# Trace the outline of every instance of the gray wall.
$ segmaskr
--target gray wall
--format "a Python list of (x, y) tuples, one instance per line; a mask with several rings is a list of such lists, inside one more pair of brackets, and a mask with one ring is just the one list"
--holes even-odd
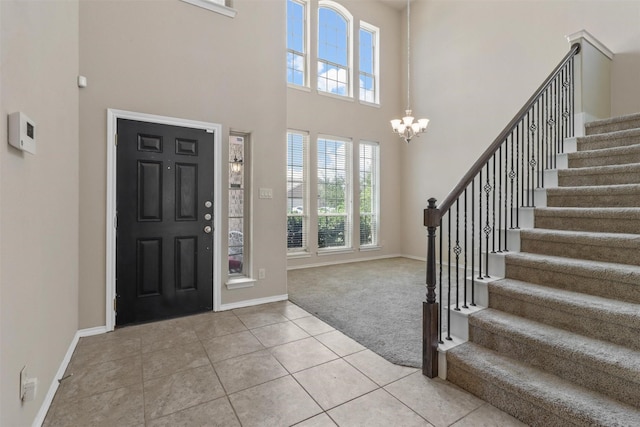
[(414, 113), (432, 119), (426, 135), (403, 149), (403, 223), (407, 225), (403, 234), (403, 252), (424, 258), (426, 251), (422, 213), (429, 197), (443, 199), (569, 50), (565, 36), (584, 29), (589, 32), (615, 53), (612, 69), (612, 115), (640, 112), (640, 1), (445, 1), (415, 0), (412, 4), (412, 80)]
[[(222, 304), (286, 294), (285, 199), (286, 126), (285, 37), (285, 1), (235, 0), (234, 6), (239, 12), (234, 19), (176, 0), (150, 1), (83, 1), (80, 5), (80, 71), (88, 78), (89, 86), (80, 92), (80, 284), (80, 328), (105, 325), (105, 285), (106, 145), (106, 110), (110, 108), (218, 123), (222, 124), (223, 159), (228, 158), (227, 135), (231, 129), (251, 133), (253, 166), (253, 188), (273, 188), (273, 199), (258, 199), (257, 190), (253, 194), (253, 264), (256, 277), (258, 268), (266, 268), (266, 277), (251, 288), (230, 291), (222, 284)], [(227, 249), (226, 245), (228, 204), (225, 192), (222, 198), (222, 250), (219, 254), (226, 281)], [(227, 178), (223, 172), (222, 190), (227, 188)]]
[[(0, 5), (1, 97), (0, 134), (0, 298), (0, 426), (26, 426), (33, 422), (78, 327), (78, 148), (78, 89), (76, 83), (78, 68), (78, 1), (55, 2), (1, 1)], [(7, 144), (6, 116), (14, 111), (22, 111), (36, 123), (37, 155), (23, 154)], [(36, 401), (21, 403), (19, 397), (19, 373), (24, 365), (28, 366), (30, 376), (38, 379)]]

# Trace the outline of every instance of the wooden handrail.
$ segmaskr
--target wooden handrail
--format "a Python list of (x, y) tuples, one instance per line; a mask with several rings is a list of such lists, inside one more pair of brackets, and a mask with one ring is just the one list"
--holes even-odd
[(424, 225), (435, 227), (439, 225), (440, 220), (453, 204), (457, 200), (483, 167), (489, 161), (509, 135), (532, 107), (540, 96), (556, 77), (558, 73), (566, 64), (570, 59), (580, 51), (580, 43), (575, 43), (564, 58), (534, 93), (488, 148), (473, 165), (456, 186), (437, 207), (434, 213), (432, 208), (429, 214), (425, 208)]

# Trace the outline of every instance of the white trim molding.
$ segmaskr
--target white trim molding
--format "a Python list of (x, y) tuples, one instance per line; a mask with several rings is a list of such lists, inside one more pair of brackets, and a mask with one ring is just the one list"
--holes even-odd
[(215, 0), (182, 0), (182, 1), (198, 7), (212, 11), (231, 18), (235, 17), (238, 11), (223, 4), (225, 2), (219, 2)]
[(51, 383), (47, 393), (39, 410), (32, 424), (33, 427), (40, 427), (44, 422), (46, 416), (49, 410), (60, 383), (66, 371), (72, 356), (81, 337), (92, 336), (108, 332), (105, 326), (97, 327), (79, 330), (75, 334), (61, 363)]
[(107, 109), (107, 170), (106, 253), (106, 318), (105, 325), (106, 331), (112, 331), (115, 327), (115, 316), (114, 303), (116, 292), (115, 278), (116, 264), (116, 229), (115, 225), (116, 211), (117, 154), (116, 137), (118, 119), (125, 119), (199, 129), (212, 130), (214, 137), (214, 234), (213, 287), (213, 311), (219, 311), (221, 303), (221, 239), (220, 235), (222, 212), (221, 164), (222, 154), (221, 143), (222, 125), (216, 123), (199, 121), (114, 109)]
[(288, 300), (288, 294), (274, 296), (242, 301), (234, 303), (222, 304), (219, 311), (223, 311), (246, 307), (253, 306), (270, 303), (284, 301)]
[(571, 45), (576, 42), (583, 40), (587, 41), (599, 51), (611, 60), (613, 60), (614, 54), (613, 52), (586, 30), (582, 30), (566, 36), (567, 40)]

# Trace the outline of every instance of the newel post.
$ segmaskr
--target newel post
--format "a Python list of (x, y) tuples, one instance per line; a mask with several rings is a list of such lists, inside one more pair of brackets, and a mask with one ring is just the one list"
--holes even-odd
[(423, 304), (423, 374), (430, 378), (438, 377), (438, 330), (439, 304), (437, 303), (435, 290), (436, 286), (436, 254), (435, 250), (436, 236), (436, 230), (440, 222), (440, 213), (436, 206), (436, 199), (432, 198), (428, 200), (428, 208), (424, 210), (424, 224), (427, 228), (427, 261), (426, 284), (427, 289), (426, 300)]

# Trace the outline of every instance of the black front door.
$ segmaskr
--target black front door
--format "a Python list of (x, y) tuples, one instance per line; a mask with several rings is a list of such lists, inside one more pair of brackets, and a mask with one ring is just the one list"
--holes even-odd
[(116, 291), (117, 295), (116, 324), (121, 325), (178, 316), (212, 309), (213, 273), (213, 251), (214, 135), (211, 131), (130, 120), (117, 119), (117, 198)]

